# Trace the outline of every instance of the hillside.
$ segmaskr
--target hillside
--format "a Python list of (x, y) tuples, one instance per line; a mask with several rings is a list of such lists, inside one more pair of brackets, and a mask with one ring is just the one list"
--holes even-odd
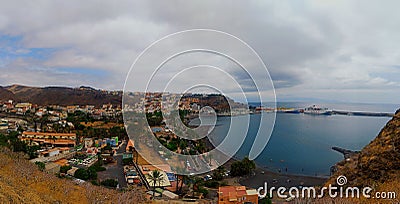
[[(89, 87), (82, 86), (78, 88), (60, 87), (33, 87), (18, 85), (12, 85), (10, 86), (0, 87), (0, 102), (11, 100), (14, 100), (16, 103), (21, 102), (28, 102), (39, 105), (60, 105), (64, 106), (71, 105), (95, 105), (97, 108), (105, 104), (112, 104), (117, 106), (122, 104), (122, 91), (111, 91), (99, 90)], [(210, 106), (221, 112), (229, 111), (229, 102), (236, 108), (241, 108), (246, 107), (244, 104), (236, 103), (231, 99), (220, 95), (211, 95), (205, 96), (197, 94), (189, 94), (189, 96), (184, 96), (183, 98), (189, 97), (192, 99), (198, 99), (197, 103), (203, 106)], [(125, 98), (126, 101), (131, 100), (130, 103), (136, 103), (140, 101), (140, 96), (134, 96), (136, 97)]]
[(5, 101), (11, 99), (17, 102), (30, 102), (34, 104), (43, 105), (51, 105), (55, 104), (62, 105), (92, 105), (99, 106), (110, 103), (116, 105), (120, 105), (121, 103), (122, 92), (117, 92), (117, 94), (112, 94), (106, 91), (98, 90), (88, 87), (71, 88), (67, 87), (32, 87), (17, 85), (11, 85), (13, 86), (0, 87), (0, 100)]
[[(380, 191), (392, 191), (400, 193), (400, 108), (391, 120), (385, 125), (376, 138), (372, 141), (359, 152), (351, 156), (348, 161), (344, 160), (336, 164), (337, 170), (331, 178), (327, 181), (326, 186), (330, 184), (336, 184), (336, 178), (341, 175), (347, 176), (347, 183), (345, 186), (367, 187), (372, 187), (375, 192)], [(373, 199), (371, 202), (365, 202), (368, 203), (374, 203)]]
[(348, 184), (358, 186), (374, 185), (398, 178), (400, 178), (400, 110), (398, 110), (395, 115), (385, 126), (380, 132), (376, 138), (372, 141), (357, 154), (353, 155), (350, 159), (350, 161), (342, 161), (336, 165), (338, 169), (332, 179), (336, 178), (337, 175), (345, 175), (348, 180)]
[(84, 203), (131, 203), (134, 201), (142, 203), (145, 202), (145, 198), (144, 191), (139, 189), (125, 192), (123, 193), (86, 183), (78, 185), (67, 179), (60, 179), (55, 176), (39, 171), (36, 166), (28, 161), (22, 154), (14, 153), (7, 149), (1, 147), (0, 152), (0, 203)]

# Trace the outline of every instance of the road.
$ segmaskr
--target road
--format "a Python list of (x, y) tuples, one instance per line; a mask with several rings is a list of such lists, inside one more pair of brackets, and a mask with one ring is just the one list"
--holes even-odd
[(123, 171), (122, 155), (125, 151), (127, 144), (124, 140), (123, 143), (117, 151), (118, 152), (114, 155), (115, 163), (113, 163), (105, 165), (106, 169), (106, 171), (100, 172), (98, 172), (99, 179), (101, 180), (110, 179), (108, 178), (114, 179), (118, 179), (119, 187), (121, 188), (125, 188), (128, 186), (127, 185)]

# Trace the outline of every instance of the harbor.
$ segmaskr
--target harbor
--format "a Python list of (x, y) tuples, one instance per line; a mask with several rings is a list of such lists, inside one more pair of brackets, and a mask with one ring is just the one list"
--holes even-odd
[(288, 113), (295, 114), (299, 114), (304, 113), (302, 114), (319, 115), (338, 115), (359, 116), (380, 117), (393, 117), (395, 113), (388, 112), (384, 112), (364, 111), (342, 110), (334, 110), (317, 106), (318, 105), (312, 105), (312, 106), (304, 108), (286, 108), (282, 107), (276, 108), (275, 109), (271, 108), (258, 107), (256, 108), (256, 112), (262, 112), (260, 111), (267, 112)]
[(380, 112), (373, 112), (355, 111), (337, 110), (332, 110), (332, 114), (342, 115), (357, 116), (363, 116), (380, 117), (393, 117), (394, 115), (394, 113)]

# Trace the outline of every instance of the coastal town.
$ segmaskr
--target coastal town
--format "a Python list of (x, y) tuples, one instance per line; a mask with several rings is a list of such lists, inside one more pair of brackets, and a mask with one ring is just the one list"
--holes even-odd
[[(123, 122), (122, 111), (138, 112), (142, 110), (138, 104), (122, 108), (121, 105), (105, 104), (100, 106), (88, 105), (41, 105), (33, 104), (28, 101), (18, 102), (7, 100), (0, 103), (1, 126), (1, 145), (10, 147), (13, 151), (26, 153), (29, 157), (29, 161), (37, 165), (40, 170), (64, 179), (72, 180), (79, 186), (82, 182), (118, 190), (139, 190), (146, 196), (148, 201), (160, 201), (173, 200), (177, 202), (220, 203), (258, 203), (258, 195), (256, 190), (240, 185), (237, 181), (237, 177), (249, 175), (255, 167), (254, 161), (246, 160), (233, 162), (234, 170), (227, 165), (219, 167), (213, 171), (198, 175), (178, 175), (165, 161), (157, 160), (150, 163), (135, 151), (135, 142), (127, 136)], [(210, 149), (204, 140), (192, 141), (178, 138), (165, 124), (159, 114), (161, 103), (161, 93), (152, 93), (146, 95), (136, 94), (142, 100), (146, 99), (146, 114), (150, 114), (148, 121), (152, 132), (162, 144), (172, 151), (183, 154), (205, 153)], [(227, 114), (227, 105), (222, 102), (226, 98), (219, 95), (190, 95), (181, 98), (179, 105), (179, 110), (184, 121), (189, 121), (191, 115), (198, 113), (202, 106), (212, 106), (221, 114)], [(192, 161), (186, 161), (185, 165), (188, 170), (196, 169), (196, 164)], [(153, 154), (164, 154), (160, 151)], [(247, 171), (239, 171), (243, 167)], [(176, 97), (172, 94), (167, 97)], [(160, 157), (166, 158), (165, 154)]]
[[(8, 148), (15, 152), (23, 152), (29, 161), (41, 171), (54, 175), (65, 181), (69, 180), (78, 185), (86, 184), (120, 192), (134, 191), (145, 197), (146, 202), (161, 203), (165, 202), (182, 203), (190, 202), (205, 203), (262, 203), (291, 201), (292, 197), (280, 198), (259, 197), (257, 187), (265, 181), (271, 186), (296, 186), (300, 188), (307, 186), (321, 186), (328, 178), (286, 174), (287, 169), (266, 170), (258, 167), (248, 158), (232, 158), (220, 167), (214, 157), (207, 158), (180, 160), (179, 165), (183, 170), (169, 164), (172, 155), (165, 150), (182, 155), (205, 155), (214, 147), (207, 138), (193, 140), (179, 137), (174, 129), (166, 122), (163, 113), (171, 109), (177, 109), (179, 118), (188, 129), (198, 127), (190, 122), (198, 118), (205, 109), (205, 115), (212, 116), (213, 112), (204, 107), (211, 107), (217, 116), (222, 116), (264, 113), (321, 115), (344, 114), (350, 115), (345, 111), (337, 111), (319, 107), (314, 105), (307, 108), (279, 107), (275, 108), (259, 106), (249, 107), (218, 94), (197, 94), (145, 93), (136, 92), (127, 94), (126, 102), (100, 104), (93, 99), (93, 104), (79, 105), (36, 104), (26, 101), (9, 99), (0, 101), (0, 145)], [(146, 132), (157, 139), (158, 144), (146, 140), (143, 146), (136, 143), (145, 137)], [(360, 116), (389, 116), (389, 114), (352, 112)], [(115, 96), (122, 97), (122, 93), (97, 90), (109, 97)], [(94, 92), (89, 87), (77, 88), (79, 96), (84, 91)], [(135, 136), (130, 138), (126, 126), (136, 127), (130, 129)], [(351, 161), (350, 157), (357, 154), (344, 154), (346, 161)], [(145, 153), (148, 157), (144, 157), (138, 152)], [(201, 170), (201, 164), (207, 167)]]
[(400, 1), (226, 1), (101, 1), (23, 1), (2, 1), (0, 11), (0, 204), (115, 204), (191, 204), (353, 204), (400, 203), (400, 42)]

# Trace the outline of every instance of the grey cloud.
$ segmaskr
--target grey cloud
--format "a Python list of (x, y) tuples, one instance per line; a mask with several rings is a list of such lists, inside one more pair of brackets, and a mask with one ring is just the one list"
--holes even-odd
[[(101, 88), (121, 89), (130, 66), (134, 60), (148, 45), (164, 36), (181, 30), (197, 28), (208, 28), (228, 32), (242, 39), (255, 49), (267, 66), (279, 94), (297, 97), (314, 97), (319, 94), (328, 99), (335, 99), (341, 94), (340, 90), (360, 90), (374, 88), (383, 92), (398, 93), (398, 87), (398, 73), (386, 68), (399, 63), (400, 55), (399, 47), (400, 35), (400, 15), (396, 9), (400, 6), (397, 0), (383, 3), (359, 1), (337, 1), (333, 2), (319, 1), (286, 2), (262, 1), (239, 2), (225, 1), (121, 1), (117, 3), (108, 1), (40, 1), (13, 1), (3, 2), (0, 8), (0, 35), (22, 36), (22, 48), (58, 48), (50, 59), (32, 62), (31, 58), (12, 62), (0, 63), (2, 69), (7, 71), (7, 78), (3, 73), (0, 83), (22, 83), (36, 85), (54, 84), (62, 79), (71, 77), (75, 80), (63, 80), (62, 84), (74, 86), (83, 83)], [(106, 71), (110, 74), (100, 80), (96, 77), (76, 74), (64, 75), (57, 73), (57, 67), (80, 67)], [(242, 83), (245, 90), (251, 92), (254, 86), (242, 72), (235, 72), (231, 74)], [(375, 92), (368, 93), (360, 91), (360, 99), (374, 101), (382, 95)], [(48, 71), (38, 71), (40, 78), (19, 72), (31, 73), (31, 67), (40, 67)], [(383, 102), (399, 102), (396, 97), (382, 97)], [(349, 93), (342, 93), (343, 100), (355, 100)], [(215, 41), (216, 46), (224, 42)], [(372, 73), (380, 73), (377, 77)]]

